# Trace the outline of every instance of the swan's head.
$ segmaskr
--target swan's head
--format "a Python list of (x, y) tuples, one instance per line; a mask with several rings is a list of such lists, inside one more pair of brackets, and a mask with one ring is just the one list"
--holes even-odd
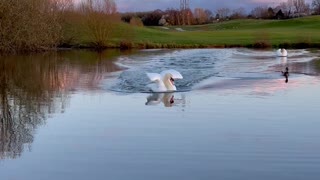
[(174, 86), (174, 81), (173, 77), (170, 77), (170, 81)]

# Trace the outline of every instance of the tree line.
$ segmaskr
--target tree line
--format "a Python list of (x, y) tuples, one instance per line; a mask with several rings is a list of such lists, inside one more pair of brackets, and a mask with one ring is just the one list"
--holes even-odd
[[(242, 7), (234, 9), (224, 8), (220, 8), (215, 11), (212, 11), (208, 9), (200, 8), (182, 10), (171, 8), (164, 11), (158, 9), (153, 11), (145, 12), (136, 12), (122, 13), (121, 16), (122, 21), (129, 23), (134, 20), (135, 22), (139, 19), (143, 25), (147, 26), (170, 25), (192, 25), (212, 23), (213, 22), (234, 19), (254, 18), (261, 19), (285, 19), (304, 16), (311, 15), (320, 15), (320, 0), (313, 0), (311, 4), (307, 4), (305, 0), (287, 0), (286, 2), (282, 2), (275, 7), (261, 6), (256, 7), (249, 12), (246, 12), (246, 9)], [(182, 20), (186, 19), (186, 21)]]
[(18, 51), (23, 49), (26, 50), (33, 51), (37, 49), (45, 49), (53, 47), (59, 42), (59, 38), (61, 31), (60, 20), (61, 22), (61, 14), (64, 10), (64, 4), (59, 4), (63, 1), (47, 0), (0, 0), (0, 51)]
[[(65, 36), (66, 31), (74, 31), (70, 34), (81, 30), (83, 35), (92, 39), (92, 46), (102, 47), (106, 45), (107, 39), (109, 39), (115, 23), (121, 21), (114, 0), (84, 0), (79, 3), (74, 4), (74, 0), (0, 0), (0, 53), (14, 53), (50, 50), (68, 43), (75, 36)], [(75, 22), (80, 26), (74, 27)]]

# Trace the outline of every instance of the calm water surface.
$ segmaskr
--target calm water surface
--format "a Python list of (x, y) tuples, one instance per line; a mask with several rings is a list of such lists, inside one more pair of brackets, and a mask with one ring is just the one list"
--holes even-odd
[[(319, 52), (304, 50), (288, 50), (289, 58), (275, 58), (275, 50), (260, 51), (247, 49), (198, 49), (194, 50), (150, 50), (131, 52), (107, 51), (99, 54), (87, 51), (65, 51), (40, 55), (0, 57), (0, 180), (40, 180), (75, 179), (80, 180), (95, 179), (130, 180), (225, 179), (281, 179), (290, 180), (311, 179), (318, 180), (320, 176), (320, 122), (319, 117), (320, 93), (320, 71)], [(154, 94), (149, 92), (146, 72), (159, 72), (169, 68), (179, 70), (185, 79), (176, 82), (179, 92)], [(285, 67), (289, 67), (290, 74), (287, 84), (281, 74)]]

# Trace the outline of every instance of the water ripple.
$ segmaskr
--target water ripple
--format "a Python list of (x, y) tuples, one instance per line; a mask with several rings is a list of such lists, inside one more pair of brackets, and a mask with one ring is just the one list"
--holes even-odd
[(150, 90), (147, 86), (150, 82), (145, 73), (149, 72), (158, 73), (164, 70), (170, 69), (174, 69), (180, 72), (185, 77), (181, 80), (176, 81), (177, 89), (181, 91), (189, 91), (197, 84), (207, 79), (214, 78), (235, 78), (247, 80), (261, 80), (282, 78), (279, 72), (286, 66), (292, 63), (303, 62), (308, 62), (312, 59), (315, 59), (305, 50), (289, 50), (289, 57), (285, 59), (280, 59), (275, 56), (275, 50), (270, 50), (266, 51), (246, 49), (241, 48), (239, 49), (203, 49), (181, 50), (142, 51), (140, 54), (135, 55), (120, 57), (117, 63), (120, 66), (128, 68), (121, 73), (116, 81), (109, 89), (120, 92), (145, 92)]

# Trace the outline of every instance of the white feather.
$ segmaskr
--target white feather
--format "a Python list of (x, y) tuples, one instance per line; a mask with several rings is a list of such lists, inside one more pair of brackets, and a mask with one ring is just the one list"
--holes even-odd
[(173, 79), (183, 79), (183, 77), (180, 72), (177, 71), (173, 69), (171, 69), (163, 71), (160, 73), (163, 78), (166, 74), (171, 74)]
[(161, 75), (157, 73), (146, 73), (149, 79), (153, 82), (158, 81), (156, 80), (161, 80)]
[(277, 56), (282, 57), (287, 57), (287, 51), (286, 50), (282, 48), (283, 49), (278, 49), (276, 53), (277, 53)]
[(154, 82), (153, 84), (149, 84), (148, 87), (154, 92), (169, 92), (176, 91), (176, 87), (172, 81), (171, 82), (170, 78), (177, 79), (182, 79), (183, 77), (178, 71), (171, 69), (170, 70), (166, 70), (161, 72), (160, 74), (156, 73), (146, 73), (149, 79), (153, 82)]

